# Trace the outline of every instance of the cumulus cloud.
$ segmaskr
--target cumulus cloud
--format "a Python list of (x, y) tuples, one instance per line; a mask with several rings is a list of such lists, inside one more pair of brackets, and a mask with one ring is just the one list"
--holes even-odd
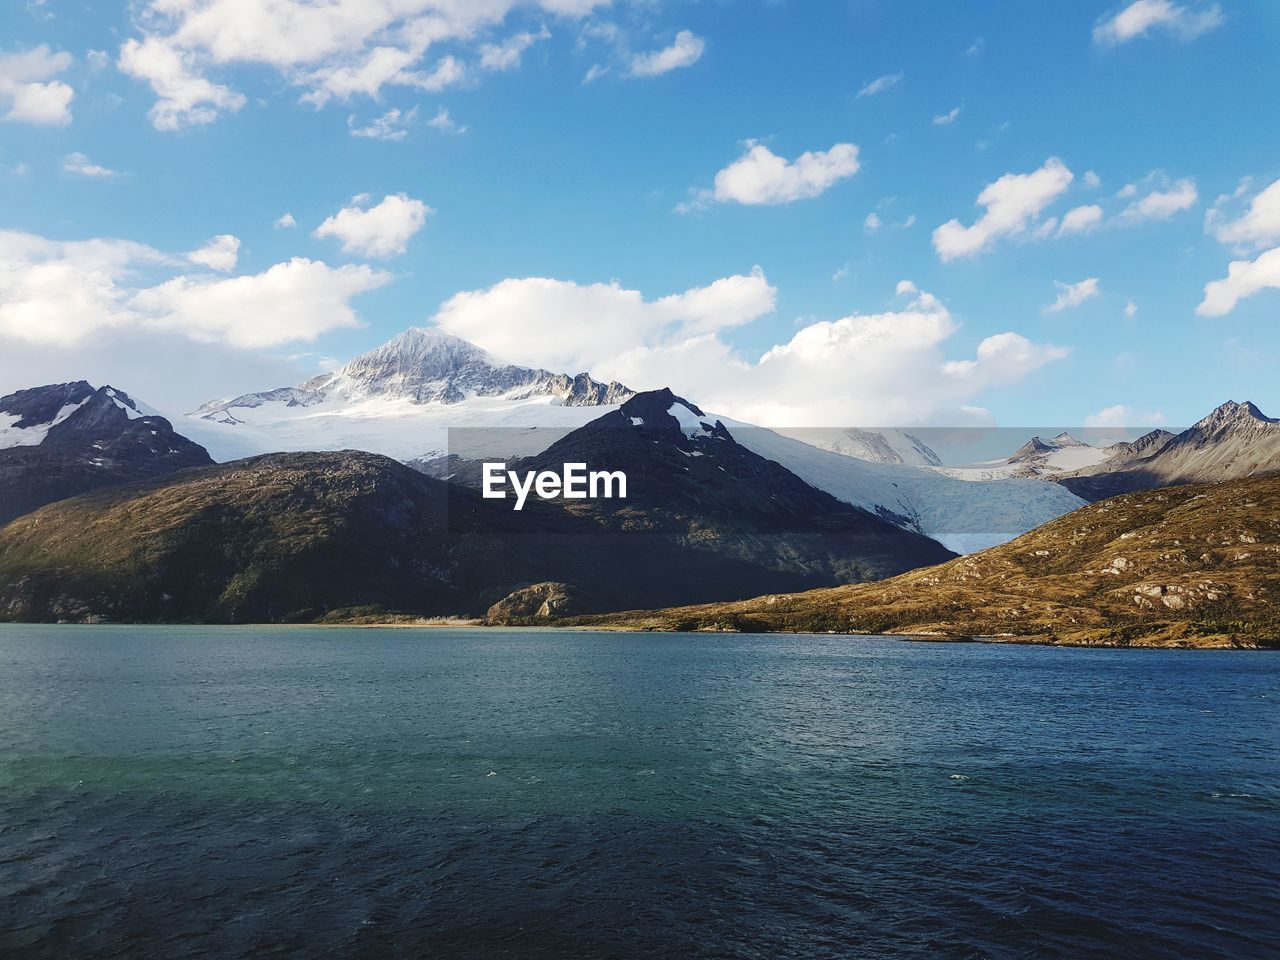
[(170, 131), (213, 122), (221, 112), (236, 112), (244, 106), (247, 98), (227, 87), (212, 82), (199, 74), (193, 53), (157, 37), (148, 37), (143, 40), (129, 39), (121, 48), (117, 66), (123, 73), (148, 82), (158, 99), (148, 113), (155, 129)]
[(1058, 235), (1065, 235), (1089, 232), (1101, 224), (1103, 217), (1103, 211), (1101, 207), (1096, 205), (1084, 205), (1073, 208), (1064, 215), (1058, 227)]
[(110, 179), (119, 176), (116, 171), (92, 162), (88, 156), (82, 153), (73, 153), (64, 158), (62, 169), (66, 173), (93, 179)]
[(693, 203), (681, 205), (678, 209), (683, 213), (712, 202), (752, 205), (777, 205), (817, 197), (835, 184), (856, 174), (859, 169), (859, 147), (849, 143), (837, 143), (827, 151), (806, 152), (792, 161), (776, 155), (767, 147), (755, 141), (748, 141), (746, 154), (716, 174), (713, 190), (697, 192)]
[[(116, 239), (57, 241), (26, 233), (0, 231), (0, 338), (30, 344), (69, 347), (106, 332), (158, 332), (240, 348), (269, 347), (291, 342), (310, 341), (329, 330), (359, 325), (350, 298), (388, 282), (391, 276), (361, 264), (333, 268), (324, 263), (298, 258), (274, 265), (262, 273), (230, 277), (183, 274), (183, 259), (142, 244)], [(141, 280), (158, 272), (168, 276), (157, 283)], [(212, 246), (228, 247), (227, 238), (218, 238)]]
[(1204, 298), (1197, 308), (1198, 315), (1214, 317), (1223, 316), (1233, 311), (1240, 301), (1268, 289), (1280, 289), (1280, 246), (1260, 254), (1255, 260), (1234, 261), (1229, 264), (1227, 277), (1207, 284), (1204, 289)]
[(1280, 240), (1280, 178), (1251, 198), (1247, 209), (1235, 218), (1227, 217), (1226, 210), (1230, 204), (1246, 195), (1250, 185), (1248, 180), (1241, 183), (1241, 187), (1232, 195), (1219, 197), (1214, 206), (1206, 215), (1206, 229), (1221, 243), (1247, 248), (1262, 248)]
[(52, 126), (66, 126), (72, 119), (70, 105), (74, 97), (74, 90), (66, 83), (51, 79), (71, 66), (72, 56), (64, 52), (53, 53), (48, 45), (43, 44), (26, 51), (0, 55), (0, 120)]
[(1126, 43), (1158, 31), (1171, 34), (1185, 41), (1189, 41), (1218, 26), (1224, 21), (1219, 4), (1199, 5), (1177, 3), (1172, 0), (1136, 0), (1117, 12), (1105, 18), (1096, 25), (1093, 32), (1094, 42), (1105, 47)]
[(418, 107), (414, 107), (405, 113), (398, 108), (392, 108), (365, 126), (358, 125), (355, 114), (349, 116), (347, 122), (351, 136), (359, 138), (396, 142), (404, 140), (408, 135), (409, 129), (418, 117)]
[(1067, 190), (1073, 179), (1073, 173), (1057, 158), (1050, 158), (1041, 168), (1028, 174), (1006, 174), (984, 188), (977, 198), (977, 204), (986, 208), (982, 217), (970, 226), (964, 226), (955, 218), (937, 228), (933, 234), (934, 247), (943, 261), (973, 256), (990, 249), (1001, 237), (1021, 235), (1038, 222), (1041, 213)]
[(1178, 213), (1194, 206), (1199, 200), (1195, 180), (1189, 177), (1173, 182), (1158, 171), (1151, 174), (1141, 183), (1128, 183), (1117, 195), (1122, 198), (1135, 198), (1119, 215), (1122, 222), (1134, 223), (1167, 219)]
[(427, 216), (433, 212), (426, 204), (402, 193), (387, 196), (375, 206), (368, 207), (369, 196), (361, 195), (353, 198), (352, 204), (326, 219), (313, 233), (318, 238), (334, 238), (340, 241), (344, 253), (381, 258), (387, 258), (404, 253), (411, 238), (424, 226)]
[(317, 106), (362, 95), (377, 99), (389, 85), (437, 91), (462, 82), (469, 76), (463, 57), (454, 52), (436, 56), (436, 50), (445, 43), (471, 50), (481, 70), (514, 69), (525, 49), (548, 32), (518, 34), (496, 43), (488, 39), (516, 9), (573, 19), (583, 18), (610, 0), (396, 0), (392, 2), (285, 0), (254, 4), (233, 0), (138, 0), (136, 20), (143, 35), (125, 41), (117, 61), (124, 72), (150, 84), (158, 99), (151, 113), (154, 126), (168, 130), (207, 122), (244, 106), (245, 96), (212, 79), (212, 73), (236, 65), (262, 66), (279, 72), (288, 83), (302, 90), (301, 100)]
[(867, 215), (864, 221), (864, 228), (869, 233), (874, 233), (879, 230), (882, 225), (882, 221), (878, 214), (873, 211)]
[(1132, 428), (1162, 426), (1168, 422), (1165, 416), (1161, 411), (1142, 411), (1125, 404), (1117, 404), (1103, 409), (1085, 418), (1084, 426), (1092, 428)]
[(705, 41), (688, 30), (683, 30), (678, 33), (670, 46), (656, 51), (635, 54), (631, 57), (628, 67), (628, 74), (633, 77), (643, 78), (659, 76), (675, 70), (692, 66), (701, 58), (705, 50)]
[(282, 229), (296, 228), (297, 222), (294, 216), (290, 212), (286, 212), (274, 221), (274, 227)]
[(958, 106), (945, 113), (937, 115), (932, 118), (932, 124), (936, 126), (948, 125), (954, 123), (957, 119), (962, 109)]
[(222, 272), (227, 272), (235, 268), (238, 261), (238, 253), (241, 243), (239, 239), (232, 235), (220, 235), (213, 238), (203, 247), (187, 254), (186, 259), (192, 263)]
[(950, 359), (943, 345), (959, 327), (939, 300), (904, 281), (897, 293), (907, 301), (898, 309), (810, 323), (754, 359), (738, 354), (723, 337), (725, 333), (774, 312), (777, 293), (760, 270), (652, 301), (616, 283), (585, 285), (550, 279), (507, 280), (488, 289), (458, 294), (443, 305), (434, 323), (514, 361), (559, 370), (590, 370), (595, 376), (616, 378), (638, 389), (668, 386), (715, 412), (756, 423), (791, 426), (916, 422), (938, 414), (954, 414), (988, 387), (1015, 382), (1066, 353), (1062, 348), (1034, 343), (1013, 332), (1001, 333), (981, 341), (972, 359)]
[(1055, 281), (1058, 294), (1054, 303), (1045, 308), (1046, 312), (1053, 313), (1076, 307), (1090, 299), (1097, 297), (1100, 293), (1098, 278), (1088, 278), (1073, 285)]
[(901, 72), (883, 75), (866, 82), (859, 90), (856, 98), (862, 98), (879, 94), (900, 83), (905, 73)]

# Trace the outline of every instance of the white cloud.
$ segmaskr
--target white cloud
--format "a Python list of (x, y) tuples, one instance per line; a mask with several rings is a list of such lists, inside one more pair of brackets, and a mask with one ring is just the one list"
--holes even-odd
[(913, 422), (970, 406), (970, 399), (991, 386), (1015, 382), (1066, 353), (1062, 348), (1035, 344), (1013, 332), (984, 339), (972, 359), (952, 360), (941, 349), (959, 328), (941, 302), (904, 281), (898, 295), (911, 298), (903, 309), (811, 323), (753, 360), (739, 356), (721, 335), (774, 311), (777, 294), (759, 270), (654, 301), (614, 283), (586, 285), (547, 279), (508, 280), (486, 290), (458, 294), (443, 305), (435, 320), (438, 326), (514, 361), (559, 370), (589, 370), (597, 377), (616, 378), (639, 390), (666, 386), (713, 411), (756, 423), (791, 426)]
[(932, 120), (932, 124), (936, 126), (947, 125), (954, 123), (960, 114), (961, 108), (958, 106), (943, 114), (935, 115)]
[(1280, 240), (1280, 178), (1252, 197), (1247, 210), (1234, 220), (1225, 219), (1224, 210), (1231, 201), (1244, 195), (1249, 185), (1248, 181), (1243, 182), (1236, 195), (1219, 197), (1214, 207), (1206, 214), (1206, 227), (1219, 242), (1246, 248), (1261, 248)]
[(688, 30), (683, 30), (678, 33), (670, 46), (660, 50), (636, 54), (631, 57), (628, 70), (629, 76), (646, 78), (658, 76), (675, 70), (692, 66), (701, 58), (705, 50), (705, 41)]
[(467, 131), (467, 127), (456, 124), (452, 118), (447, 108), (440, 107), (435, 115), (431, 119), (427, 121), (427, 125), (437, 130), (447, 133), (462, 134)]
[(847, 279), (851, 271), (851, 266), (847, 263), (837, 269), (832, 276), (832, 282), (837, 283)]
[(1100, 293), (1098, 278), (1089, 278), (1074, 284), (1066, 284), (1055, 280), (1055, 285), (1058, 290), (1058, 294), (1054, 303), (1045, 308), (1046, 312), (1053, 313), (1076, 307), (1090, 299), (1097, 297)]
[(1097, 173), (1092, 170), (1087, 170), (1082, 179), (1085, 186), (1091, 189), (1097, 189), (1101, 184), (1101, 179)]
[(1132, 202), (1120, 215), (1120, 220), (1131, 223), (1163, 220), (1192, 207), (1198, 202), (1198, 193), (1194, 179), (1186, 178), (1173, 182), (1157, 172), (1148, 176), (1142, 185), (1129, 183), (1117, 195), (1123, 198), (1134, 197), (1146, 190), (1145, 194)]
[(327, 219), (313, 232), (317, 238), (333, 237), (341, 241), (343, 253), (385, 258), (405, 253), (408, 242), (424, 225), (428, 215), (433, 212), (426, 204), (402, 193), (387, 196), (374, 207), (366, 207), (369, 198), (363, 195), (352, 199), (352, 204)]
[[(257, 274), (232, 277), (192, 276), (180, 272), (184, 260), (139, 243), (113, 239), (62, 242), (16, 231), (0, 232), (0, 338), (31, 344), (68, 347), (101, 333), (155, 331), (242, 348), (265, 347), (314, 339), (330, 329), (359, 325), (349, 299), (390, 281), (390, 275), (360, 264), (334, 268), (323, 263), (296, 258)], [(167, 279), (148, 285), (140, 276), (167, 273)]]
[(1094, 428), (1120, 428), (1161, 426), (1168, 422), (1161, 411), (1141, 411), (1124, 404), (1118, 404), (1103, 409), (1085, 418), (1084, 426)]
[(876, 212), (870, 212), (864, 220), (864, 227), (868, 233), (875, 233), (882, 225), (882, 220)]
[(486, 70), (503, 72), (514, 69), (520, 65), (524, 52), (540, 40), (549, 39), (551, 35), (545, 26), (537, 33), (525, 32), (517, 33), (500, 44), (483, 44), (480, 49), (480, 66)]
[(860, 89), (857, 95), (858, 98), (876, 95), (885, 91), (902, 81), (905, 73), (901, 72), (893, 74), (886, 74), (866, 82)]
[(1119, 45), (1147, 35), (1157, 30), (1172, 34), (1187, 42), (1223, 23), (1222, 11), (1218, 4), (1202, 5), (1182, 4), (1167, 0), (1136, 0), (1119, 11), (1098, 23), (1093, 32), (1094, 42), (1100, 45)]
[(1130, 298), (1126, 303), (1124, 311), (1126, 317), (1130, 319), (1136, 316), (1139, 311), (1137, 304)]
[(349, 116), (347, 122), (350, 133), (353, 137), (394, 142), (403, 141), (408, 135), (409, 129), (418, 117), (418, 106), (405, 113), (398, 108), (392, 108), (365, 126), (357, 126), (355, 114)]
[(849, 143), (837, 143), (827, 151), (806, 152), (793, 161), (777, 156), (765, 146), (754, 141), (748, 141), (746, 154), (716, 174), (713, 191), (704, 191), (699, 198), (703, 202), (711, 200), (722, 203), (733, 202), (746, 205), (776, 205), (817, 197), (836, 183), (857, 173), (859, 169), (859, 147)]
[(227, 272), (234, 269), (238, 261), (238, 253), (241, 243), (239, 239), (232, 235), (220, 235), (211, 239), (207, 245), (186, 255), (187, 260), (194, 264), (223, 272)]
[(984, 188), (976, 202), (986, 208), (984, 215), (968, 228), (954, 218), (937, 228), (933, 234), (934, 247), (943, 261), (976, 255), (989, 249), (1000, 238), (1025, 233), (1038, 219), (1047, 206), (1067, 191), (1073, 179), (1073, 173), (1057, 158), (1050, 158), (1040, 169), (1028, 174), (1006, 174)]
[(117, 172), (106, 167), (93, 163), (88, 156), (82, 153), (73, 153), (65, 157), (62, 168), (64, 172), (74, 175), (98, 179), (110, 179), (118, 176)]
[(1058, 228), (1058, 235), (1064, 235), (1089, 232), (1097, 227), (1103, 220), (1103, 209), (1097, 205), (1083, 205), (1071, 209), (1064, 215)]
[[(210, 121), (245, 104), (243, 95), (211, 79), (210, 73), (238, 65), (262, 66), (279, 72), (286, 82), (302, 90), (301, 100), (317, 106), (357, 96), (379, 97), (387, 86), (404, 86), (437, 91), (464, 81), (468, 74), (462, 57), (473, 52), (482, 70), (513, 69), (525, 47), (545, 34), (520, 34), (500, 43), (488, 39), (516, 10), (580, 20), (610, 0), (328, 0), (273, 0), (269, 3), (250, 3), (245, 0), (137, 0), (135, 19), (143, 34), (122, 45), (119, 60), (122, 71), (150, 83), (159, 100), (151, 115), (156, 127), (167, 130)], [(442, 45), (452, 45), (456, 52), (436, 55)]]
[(53, 53), (47, 45), (43, 44), (26, 51), (0, 55), (0, 109), (5, 110), (0, 116), (0, 120), (40, 125), (65, 126), (72, 121), (70, 106), (75, 92), (68, 84), (51, 79), (68, 68), (72, 61), (71, 55), (64, 52)]
[(1234, 261), (1229, 264), (1227, 277), (1207, 284), (1204, 289), (1204, 298), (1196, 312), (1201, 315), (1214, 317), (1223, 316), (1233, 311), (1240, 301), (1267, 289), (1280, 289), (1280, 246), (1260, 254), (1255, 260)]
[(156, 37), (148, 37), (141, 41), (131, 39), (121, 46), (118, 67), (123, 73), (148, 82), (158, 99), (148, 113), (155, 129), (173, 131), (185, 127), (212, 123), (222, 111), (236, 112), (247, 102), (244, 96), (224, 86), (213, 83), (198, 74), (191, 54)]
[(290, 212), (286, 212), (274, 221), (274, 227), (282, 229), (296, 228), (297, 222), (294, 216)]

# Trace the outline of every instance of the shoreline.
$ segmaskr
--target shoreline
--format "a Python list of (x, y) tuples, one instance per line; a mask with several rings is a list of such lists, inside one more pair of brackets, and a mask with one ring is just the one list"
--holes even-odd
[(474, 631), (499, 630), (544, 633), (673, 634), (713, 636), (797, 636), (889, 639), (907, 643), (966, 644), (1051, 647), (1084, 649), (1199, 650), (1277, 652), (1280, 645), (1240, 641), (1240, 637), (1229, 635), (1206, 635), (1189, 643), (1185, 638), (1165, 643), (1121, 643), (1102, 640), (1088, 641), (1039, 637), (1030, 635), (953, 635), (938, 633), (879, 633), (823, 631), (768, 631), (706, 630), (680, 631), (621, 625), (491, 624), (480, 618), (406, 618), (397, 619), (343, 622), (287, 623), (144, 623), (110, 622), (88, 623), (0, 622), (0, 628), (28, 626), (103, 627), (131, 627), (137, 629), (210, 628), (304, 629), (411, 630), (434, 631), (445, 630)]

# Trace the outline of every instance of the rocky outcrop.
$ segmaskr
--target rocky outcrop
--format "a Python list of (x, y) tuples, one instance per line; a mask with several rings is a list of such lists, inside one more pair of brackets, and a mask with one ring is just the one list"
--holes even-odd
[(553, 618), (577, 615), (585, 608), (577, 588), (561, 582), (544, 582), (517, 589), (489, 608), (486, 614), (486, 622), (493, 624), (515, 624), (549, 620)]

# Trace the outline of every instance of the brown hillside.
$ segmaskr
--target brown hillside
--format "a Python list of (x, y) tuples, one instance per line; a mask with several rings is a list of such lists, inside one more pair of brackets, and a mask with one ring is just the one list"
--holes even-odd
[(1151, 646), (1280, 646), (1280, 478), (1265, 477), (1213, 485), (1169, 488), (1134, 493), (1085, 507), (997, 548), (879, 582), (786, 595), (769, 595), (746, 601), (617, 614), (562, 622), (659, 630), (820, 631), (973, 637), (1052, 643)]

